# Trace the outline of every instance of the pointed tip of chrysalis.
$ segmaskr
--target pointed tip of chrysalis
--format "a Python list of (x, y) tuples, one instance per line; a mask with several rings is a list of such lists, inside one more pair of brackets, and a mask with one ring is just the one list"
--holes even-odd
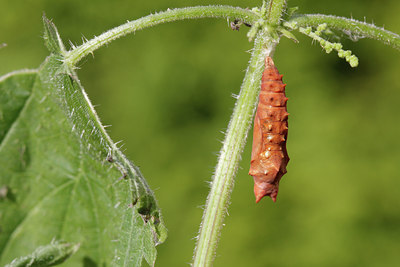
[(269, 56), (268, 55), (265, 59), (265, 66), (270, 67), (275, 66), (273, 59)]
[(266, 184), (264, 183), (258, 184), (255, 180), (254, 189), (254, 195), (255, 193), (256, 203), (257, 203), (265, 196), (269, 196), (274, 201), (272, 202), (276, 202), (278, 192), (278, 188), (276, 185), (267, 183)]
[(276, 202), (277, 196), (277, 192), (274, 192), (274, 193), (270, 195), (270, 196), (274, 203)]
[(255, 195), (256, 199), (256, 203), (257, 203), (265, 196), (261, 195)]

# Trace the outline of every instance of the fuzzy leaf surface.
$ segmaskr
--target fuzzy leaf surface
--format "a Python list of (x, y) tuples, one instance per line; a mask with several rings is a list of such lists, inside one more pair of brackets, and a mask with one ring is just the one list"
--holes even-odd
[(140, 171), (124, 156), (107, 135), (73, 69), (63, 64), (63, 44), (53, 38), (59, 38), (56, 27), (45, 18), (45, 39), (52, 53), (37, 70), (26, 70), (15, 72), (0, 78), (0, 267), (14, 259), (32, 252), (40, 246), (51, 243), (53, 239), (62, 240), (81, 245), (78, 252), (65, 262), (63, 266), (141, 266), (144, 259), (149, 265), (154, 265), (156, 254), (155, 246), (166, 239), (166, 231), (153, 193), (149, 188)]

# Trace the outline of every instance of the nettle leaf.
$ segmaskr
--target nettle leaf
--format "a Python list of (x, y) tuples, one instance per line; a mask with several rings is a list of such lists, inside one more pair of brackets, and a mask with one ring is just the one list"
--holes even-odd
[(124, 266), (140, 266), (144, 258), (150, 265), (154, 264), (156, 256), (155, 246), (166, 239), (166, 231), (154, 195), (139, 170), (122, 153), (111, 140), (101, 124), (73, 69), (63, 64), (64, 48), (54, 25), (44, 18), (46, 43), (52, 53), (38, 70), (24, 70), (12, 73), (0, 78), (0, 257), (0, 266), (29, 253), (55, 239), (80, 244), (80, 249), (63, 264), (67, 266), (111, 265)]

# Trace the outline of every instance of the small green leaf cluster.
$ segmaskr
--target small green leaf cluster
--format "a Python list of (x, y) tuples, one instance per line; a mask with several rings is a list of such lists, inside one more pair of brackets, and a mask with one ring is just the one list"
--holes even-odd
[(320, 24), (314, 32), (311, 26), (305, 28), (303, 27), (299, 27), (294, 23), (286, 23), (285, 26), (298, 31), (308, 36), (319, 43), (326, 53), (330, 53), (334, 50), (337, 51), (339, 57), (344, 59), (349, 63), (351, 67), (357, 67), (359, 62), (357, 56), (353, 55), (351, 50), (344, 50), (342, 44), (338, 42), (332, 42), (321, 36), (328, 35), (332, 35), (332, 31), (328, 27), (326, 23)]
[(259, 15), (260, 18), (256, 21), (247, 34), (247, 36), (250, 42), (253, 41), (257, 34), (260, 29), (266, 28), (268, 32), (272, 32), (272, 31), (270, 27), (267, 23), (266, 17), (267, 15), (267, 6), (266, 8), (267, 2), (265, 1), (263, 1), (263, 6), (262, 4), (261, 8), (256, 7), (252, 9), (252, 13), (253, 12), (258, 15)]
[(252, 11), (260, 17), (252, 26), (247, 35), (247, 36), (251, 42), (260, 30), (265, 30), (270, 37), (275, 40), (279, 40), (279, 36), (284, 36), (296, 42), (299, 42), (291, 32), (291, 30), (296, 30), (308, 36), (319, 43), (326, 53), (330, 53), (334, 50), (337, 51), (339, 58), (345, 58), (352, 68), (358, 66), (359, 61), (357, 56), (353, 55), (351, 50), (343, 50), (343, 45), (339, 42), (331, 42), (324, 36), (334, 36), (334, 34), (328, 27), (327, 23), (322, 23), (317, 26), (316, 29), (310, 26), (306, 27), (298, 26), (296, 22), (288, 22), (297, 10), (297, 7), (288, 9), (282, 25), (271, 25), (267, 23), (268, 19), (268, 15), (267, 2), (264, 1), (261, 8), (253, 8)]

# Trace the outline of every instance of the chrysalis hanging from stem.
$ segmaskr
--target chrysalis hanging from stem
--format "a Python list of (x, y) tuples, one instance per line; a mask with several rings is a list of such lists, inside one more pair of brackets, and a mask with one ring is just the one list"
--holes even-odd
[(282, 176), (287, 172), (286, 169), (289, 159), (286, 148), (286, 143), (288, 128), (288, 117), (289, 113), (287, 112), (286, 103), (288, 99), (285, 95), (285, 85), (282, 81), (282, 75), (280, 75), (271, 57), (266, 56), (265, 69), (263, 73), (258, 107), (256, 113), (254, 121), (253, 141), (250, 170), (248, 174), (254, 177), (254, 192), (257, 204), (264, 196), (270, 196), (275, 203), (278, 191), (279, 182)]

